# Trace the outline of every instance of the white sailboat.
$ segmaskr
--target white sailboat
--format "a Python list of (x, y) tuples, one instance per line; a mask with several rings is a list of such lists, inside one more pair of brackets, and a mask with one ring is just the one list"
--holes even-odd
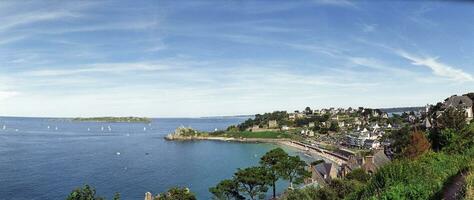
[(3, 128), (1, 129), (6, 130), (6, 125), (3, 125)]
[(104, 127), (102, 125), (101, 130), (102, 131), (104, 131)]
[(50, 126), (48, 124), (47, 129), (50, 129)]
[(56, 125), (55, 130), (58, 130), (58, 127)]
[(143, 131), (146, 131), (146, 127), (145, 128), (144, 126)]
[(111, 127), (109, 126), (108, 125), (108, 130), (109, 132), (112, 131)]
[(87, 131), (90, 131), (90, 128), (87, 128)]

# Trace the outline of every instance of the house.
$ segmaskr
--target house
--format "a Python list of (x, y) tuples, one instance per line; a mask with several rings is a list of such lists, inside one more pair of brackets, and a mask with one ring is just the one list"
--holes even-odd
[(273, 129), (274, 128), (278, 128), (278, 125), (277, 120), (269, 120), (268, 124), (268, 128)]
[(308, 182), (306, 183), (312, 182), (316, 182), (321, 185), (325, 185), (329, 184), (331, 180), (338, 177), (338, 173), (336, 164), (323, 162), (316, 165), (310, 165), (309, 169), (311, 173), (311, 179), (305, 182)]
[(460, 96), (454, 95), (447, 99), (443, 104), (442, 108), (446, 109), (446, 108), (450, 107), (454, 107), (459, 109), (463, 109), (465, 111), (467, 119), (466, 119), (468, 122), (472, 120), (474, 118), (473, 107), (473, 100), (466, 96)]
[(364, 147), (368, 149), (375, 149), (380, 147), (380, 142), (376, 140), (372, 139), (366, 139), (364, 142)]
[(313, 127), (315, 126), (315, 122), (309, 122), (308, 127), (312, 128)]
[(432, 126), (430, 121), (429, 118), (425, 118), (423, 121), (423, 126), (426, 128), (431, 128)]
[(382, 118), (387, 119), (389, 118), (388, 114), (384, 112), (382, 115)]
[(365, 156), (363, 162), (362, 166), (361, 166), (367, 173), (372, 174), (376, 172), (379, 168), (386, 164), (390, 162), (390, 160), (387, 156), (383, 150), (379, 150), (372, 156)]

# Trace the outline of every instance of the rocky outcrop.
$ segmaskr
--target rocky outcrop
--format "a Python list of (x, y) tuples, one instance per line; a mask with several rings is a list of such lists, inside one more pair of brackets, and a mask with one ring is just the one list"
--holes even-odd
[(182, 127), (178, 127), (173, 133), (168, 134), (165, 138), (165, 139), (170, 140), (185, 140), (200, 139), (204, 138), (201, 133), (196, 130), (192, 129), (191, 127), (187, 127), (181, 126)]

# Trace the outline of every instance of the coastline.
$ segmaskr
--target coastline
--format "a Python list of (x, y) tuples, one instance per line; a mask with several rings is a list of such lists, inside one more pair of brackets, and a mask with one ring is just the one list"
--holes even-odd
[(260, 138), (244, 138), (222, 137), (214, 137), (192, 136), (181, 136), (179, 137), (165, 137), (166, 140), (173, 141), (184, 141), (201, 140), (222, 141), (226, 142), (227, 141), (237, 142), (250, 143), (271, 143), (295, 149), (300, 152), (308, 154), (312, 157), (321, 157), (326, 159), (338, 165), (341, 165), (347, 161), (330, 154), (325, 151), (317, 151), (315, 147), (310, 147), (299, 142), (294, 141), (290, 139), (282, 139)]

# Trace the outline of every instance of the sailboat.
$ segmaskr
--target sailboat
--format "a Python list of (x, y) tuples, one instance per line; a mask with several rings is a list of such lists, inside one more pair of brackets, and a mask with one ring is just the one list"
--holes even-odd
[(110, 132), (112, 130), (110, 126), (108, 126), (108, 131)]
[(58, 130), (58, 127), (56, 125), (55, 130)]
[(102, 125), (101, 130), (102, 131), (104, 131), (104, 127)]
[(50, 129), (50, 126), (48, 124), (47, 129)]
[(90, 128), (87, 128), (87, 131), (90, 131)]
[(146, 131), (146, 127), (145, 128), (144, 126), (143, 131)]
[(3, 128), (1, 129), (6, 130), (6, 125), (3, 125)]

